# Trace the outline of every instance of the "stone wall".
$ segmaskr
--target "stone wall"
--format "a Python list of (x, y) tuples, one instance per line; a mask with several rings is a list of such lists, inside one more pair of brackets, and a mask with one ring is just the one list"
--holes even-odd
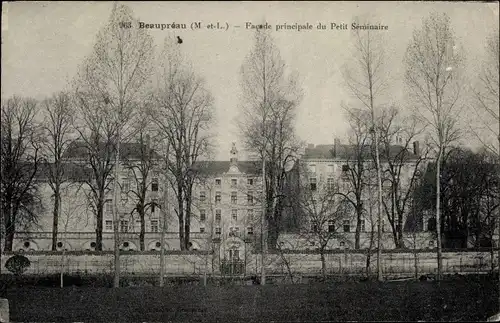
[[(165, 255), (165, 271), (167, 275), (182, 275), (219, 274), (219, 258), (215, 255), (202, 252), (193, 253), (179, 252)], [(321, 272), (321, 259), (320, 254), (313, 252), (306, 253), (295, 251), (289, 251), (285, 253), (270, 253), (266, 255), (265, 261), (268, 274), (284, 274), (288, 273), (287, 263), (291, 272), (295, 274), (317, 274)], [(436, 253), (427, 251), (422, 251), (417, 253), (407, 252), (396, 252), (384, 253), (382, 258), (383, 272), (387, 274), (414, 274), (416, 258), (419, 273), (435, 273), (437, 268)], [(113, 271), (113, 253), (69, 253), (64, 256), (64, 267), (66, 273), (86, 273), (90, 274), (109, 273)], [(463, 272), (487, 272), (491, 270), (491, 255), (489, 251), (475, 252), (443, 252), (443, 271), (448, 273)], [(366, 253), (351, 252), (338, 252), (325, 254), (325, 259), (327, 272), (331, 274), (353, 274), (365, 272), (366, 260)], [(160, 257), (158, 253), (130, 253), (121, 255), (121, 270), (126, 275), (157, 275), (159, 271)], [(60, 272), (62, 261), (61, 254), (33, 252), (24, 254), (31, 261), (31, 265), (25, 274), (47, 274)], [(244, 259), (245, 275), (260, 274), (261, 262), (262, 258), (260, 254), (246, 253)], [(5, 263), (12, 254), (4, 254), (1, 259), (2, 273), (8, 273), (5, 267)], [(376, 272), (377, 254), (372, 254), (371, 259), (371, 271)], [(493, 260), (497, 262), (496, 252)]]

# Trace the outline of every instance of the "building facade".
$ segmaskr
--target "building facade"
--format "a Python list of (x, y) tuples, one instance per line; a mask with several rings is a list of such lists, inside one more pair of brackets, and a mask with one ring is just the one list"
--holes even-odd
[[(309, 210), (310, 221), (304, 221), (304, 232), (299, 233), (293, 232), (282, 234), (281, 243), (283, 247), (293, 249), (318, 249), (324, 239), (328, 239), (327, 249), (355, 249), (356, 230), (359, 229), (359, 249), (376, 248), (378, 216), (377, 211), (377, 176), (370, 145), (361, 146), (341, 144), (340, 140), (336, 139), (333, 145), (308, 145), (298, 162), (302, 189), (310, 191), (310, 200), (304, 207)], [(394, 201), (391, 189), (393, 181), (398, 187), (398, 192), (406, 193), (415, 182), (412, 182), (427, 165), (428, 161), (422, 158), (418, 142), (414, 142), (411, 151), (399, 144), (391, 145), (388, 152), (381, 154), (381, 163), (384, 205), (382, 207), (382, 248), (396, 248), (394, 234), (401, 231), (403, 244), (411, 248), (435, 248), (435, 240), (427, 230), (428, 216), (420, 217), (418, 228), (408, 229), (409, 216), (411, 208), (411, 196), (406, 200), (404, 213), (401, 223), (395, 219), (392, 225), (388, 219), (387, 210), (391, 210), (393, 204), (400, 203)], [(342, 207), (347, 210), (343, 216), (334, 216), (333, 211), (328, 219), (324, 216), (327, 211), (324, 201), (335, 198), (339, 205), (330, 207)], [(355, 205), (359, 205), (362, 210), (362, 215), (358, 221)], [(397, 179), (391, 178), (389, 167), (398, 170), (391, 173), (397, 175)], [(318, 228), (316, 222), (319, 215), (322, 228)], [(308, 217), (306, 212), (302, 216)], [(310, 234), (314, 230), (317, 234)], [(399, 225), (403, 226), (400, 231)]]
[[(221, 260), (244, 261), (246, 254), (260, 248), (262, 232), (262, 164), (258, 161), (239, 161), (237, 147), (233, 142), (228, 161), (203, 161), (193, 192), (190, 238), (192, 250), (216, 250)], [(176, 214), (176, 201), (161, 168), (161, 157), (155, 154), (146, 179), (141, 178), (141, 174), (134, 171), (141, 162), (139, 144), (125, 144), (122, 149), (124, 158), (119, 167), (119, 199), (117, 203), (120, 237), (120, 248), (125, 251), (135, 251), (139, 250), (154, 251), (161, 249), (160, 237), (164, 218), (162, 209), (166, 209), (166, 228), (164, 249), (169, 250), (180, 250), (179, 233), (179, 224)], [(81, 147), (75, 146), (68, 150), (66, 165), (67, 171), (70, 175), (63, 184), (57, 250), (95, 250), (97, 224), (94, 210), (89, 198), (92, 192), (87, 182), (92, 171), (89, 167), (77, 167), (85, 164), (87, 157)], [(351, 145), (342, 145), (336, 140), (334, 145), (308, 145), (291, 172), (306, 169), (307, 177), (305, 185), (316, 194), (321, 194), (321, 190), (335, 187), (347, 197), (354, 189), (348, 175), (349, 170), (356, 165)], [(15, 234), (14, 251), (52, 250), (52, 215), (53, 195), (45, 177), (39, 179), (44, 209), (37, 226)], [(326, 221), (324, 230), (339, 233), (327, 243), (327, 249), (354, 248), (357, 223), (354, 211), (351, 207), (346, 217), (338, 221)], [(368, 183), (361, 194), (366, 208), (360, 223), (360, 248), (368, 248), (376, 229), (375, 183)], [(311, 222), (303, 221), (300, 230), (281, 232), (279, 238), (279, 246), (286, 249), (317, 249), (318, 243), (308, 232), (311, 228)], [(113, 230), (113, 205), (115, 195), (112, 188), (112, 175), (104, 204), (102, 243), (104, 250), (114, 250)], [(407, 185), (415, 170), (415, 163), (419, 155), (417, 142), (412, 152), (408, 152), (407, 164), (402, 169), (400, 185)], [(144, 236), (141, 240), (141, 220), (137, 213), (138, 186), (141, 182), (146, 184), (145, 201)], [(405, 233), (405, 239), (417, 241), (418, 248), (433, 247), (434, 241), (427, 232), (415, 237)], [(385, 220), (383, 226), (383, 248), (393, 248), (393, 230)], [(366, 169), (366, 178), (376, 178), (369, 159), (364, 162)], [(284, 209), (285, 213), (294, 212), (292, 208)], [(370, 205), (373, 212), (368, 212)]]

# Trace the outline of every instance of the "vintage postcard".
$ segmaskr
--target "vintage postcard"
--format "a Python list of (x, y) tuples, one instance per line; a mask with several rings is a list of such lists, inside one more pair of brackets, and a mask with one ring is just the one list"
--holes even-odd
[(499, 53), (499, 2), (321, 1), (282, 2), (24, 1), (2, 3), (1, 108), (0, 322), (11, 322), (342, 321), (499, 321), (500, 161)]

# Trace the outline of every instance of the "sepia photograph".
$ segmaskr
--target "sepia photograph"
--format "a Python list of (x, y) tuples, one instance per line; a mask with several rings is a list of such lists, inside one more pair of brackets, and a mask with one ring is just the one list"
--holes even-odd
[(2, 1), (1, 61), (0, 322), (370, 322), (500, 321), (500, 203), (499, 2), (379, 1), (192, 1)]

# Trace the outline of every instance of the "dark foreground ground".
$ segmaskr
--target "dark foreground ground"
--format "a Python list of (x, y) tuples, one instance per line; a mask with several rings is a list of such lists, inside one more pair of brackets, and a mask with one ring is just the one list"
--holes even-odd
[(9, 298), (12, 322), (156, 322), (179, 321), (193, 322), (284, 321), (482, 321), (497, 312), (497, 283), (493, 278), (471, 278), (442, 281), (439, 288), (437, 282), (427, 281), (384, 282), (365, 282), (318, 283), (295, 285), (205, 286), (197, 285), (182, 285), (163, 287), (125, 287), (118, 289), (103, 287), (69, 287), (65, 288), (30, 286), (11, 286), (4, 290), (1, 296)]

